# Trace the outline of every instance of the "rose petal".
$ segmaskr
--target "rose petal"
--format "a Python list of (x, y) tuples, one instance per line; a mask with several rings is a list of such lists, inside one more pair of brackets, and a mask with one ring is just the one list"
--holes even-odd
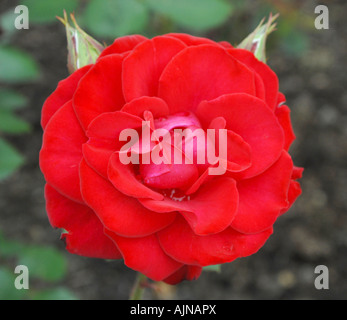
[(158, 238), (163, 249), (172, 258), (185, 264), (203, 266), (231, 262), (237, 258), (246, 256), (254, 253), (263, 245), (273, 231), (270, 229), (258, 234), (250, 235), (246, 235), (238, 232), (229, 227), (222, 232), (206, 236), (197, 236), (182, 217), (177, 216), (176, 220), (168, 227), (158, 233)]
[(200, 120), (206, 127), (211, 118), (222, 116), (227, 122), (227, 129), (231, 130), (242, 137), (245, 142), (248, 143), (251, 148), (252, 163), (251, 167), (237, 174), (237, 178), (249, 178), (262, 172), (272, 165), (279, 157), (283, 149), (284, 141), (284, 137), (283, 130), (275, 116), (262, 100), (246, 94), (228, 94), (211, 101), (203, 101), (199, 106), (196, 113)]
[(131, 50), (139, 44), (147, 40), (147, 38), (141, 35), (132, 35), (128, 36), (125, 36), (117, 38), (112, 44), (103, 50), (98, 59), (99, 59), (107, 55), (114, 54), (121, 54), (127, 52)]
[(122, 89), (122, 78), (121, 80), (123, 58), (121, 55), (113, 54), (104, 57), (97, 62), (82, 79), (79, 84), (73, 99), (74, 108), (77, 116), (81, 123), (82, 127), (86, 130), (93, 119), (102, 113), (120, 110), (124, 103), (124, 99)]
[(242, 92), (255, 95), (254, 75), (252, 71), (232, 57), (221, 47), (209, 45), (201, 45), (187, 48), (182, 51), (174, 57), (164, 70), (159, 82), (159, 90), (158, 96), (167, 102), (172, 114), (183, 111), (194, 111), (201, 101), (214, 99), (224, 94)]
[(302, 192), (300, 184), (296, 181), (291, 180), (288, 192), (288, 201), (289, 203), (288, 210), (296, 200), (301, 194)]
[(288, 106), (284, 105), (281, 106), (276, 108), (275, 113), (276, 116), (283, 129), (284, 133), (285, 142), (284, 145), (284, 149), (288, 151), (290, 147), (290, 146), (295, 139), (296, 138), (294, 133), (293, 130), (290, 117), (290, 110)]
[(263, 81), (265, 90), (265, 100), (270, 109), (274, 110), (277, 105), (277, 98), (279, 87), (279, 83), (277, 75), (271, 70), (269, 66), (257, 59), (252, 52), (244, 49), (228, 49), (229, 54), (230, 54), (238, 60), (246, 65), (253, 70), (258, 74), (259, 74)]
[(214, 41), (207, 38), (199, 37), (183, 33), (170, 33), (166, 35), (180, 40), (186, 44), (186, 45), (191, 46), (206, 44), (215, 45), (220, 45), (215, 42)]
[(211, 129), (219, 130), (220, 129), (225, 129), (226, 127), (226, 120), (222, 117), (217, 117), (213, 119), (210, 124), (208, 128)]
[(171, 285), (175, 285), (183, 281), (183, 280), (187, 280), (190, 281), (198, 279), (202, 271), (202, 267), (196, 266), (184, 265), (174, 273), (168, 277), (162, 280), (166, 283)]
[(294, 166), (292, 174), (292, 179), (296, 180), (302, 178), (302, 173), (303, 175), (304, 168)]
[(79, 82), (82, 77), (88, 72), (92, 65), (88, 65), (77, 70), (64, 80), (60, 81), (57, 87), (53, 93), (47, 98), (42, 108), (41, 125), (44, 130), (47, 124), (50, 119), (55, 113), (58, 110), (66, 103), (71, 100)]
[(280, 92), (278, 92), (277, 102), (277, 106), (281, 106), (282, 104), (286, 102), (286, 98), (284, 94)]
[(229, 42), (225, 41), (219, 41), (221, 42), (217, 42), (225, 48), (228, 49), (232, 49), (233, 47)]
[(266, 99), (266, 95), (265, 86), (263, 81), (261, 77), (256, 72), (254, 73), (255, 79), (255, 86), (256, 92), (255, 96), (265, 101)]
[(159, 214), (148, 210), (141, 205), (136, 199), (126, 196), (113, 187), (111, 183), (103, 178), (87, 165), (85, 161), (82, 161), (80, 166), (81, 188), (84, 200), (95, 212), (106, 228), (120, 235), (128, 237), (141, 237), (149, 235), (171, 224), (175, 217), (175, 213), (171, 213)]
[(89, 257), (93, 257), (107, 259), (121, 259), (122, 257), (116, 246), (114, 244), (104, 233), (104, 228), (100, 221), (92, 210), (88, 207), (70, 200), (59, 193), (53, 188), (46, 183), (45, 191), (46, 207), (50, 223), (53, 227), (62, 228), (67, 231), (62, 234), (62, 238), (66, 241), (66, 248), (71, 253)]
[(40, 153), (40, 167), (47, 182), (65, 196), (73, 200), (84, 203), (81, 195), (78, 169), (80, 161), (82, 160), (82, 144), (86, 142), (87, 138), (82, 129), (72, 107), (71, 100), (55, 113), (47, 125), (43, 135), (43, 141)]
[(158, 212), (167, 212), (180, 211), (196, 234), (203, 235), (218, 233), (227, 228), (231, 223), (235, 216), (237, 210), (238, 200), (238, 193), (234, 179), (222, 177), (208, 182), (201, 186), (199, 190), (194, 194), (190, 196), (183, 196), (182, 200), (177, 194), (177, 198), (173, 192), (171, 198), (167, 197), (162, 201), (158, 201), (147, 199), (140, 199), (140, 202), (149, 209)]
[(152, 235), (140, 238), (127, 238), (121, 237), (107, 230), (107, 233), (116, 243), (124, 258), (124, 263), (130, 268), (139, 272), (156, 281), (160, 281), (168, 277), (182, 267), (182, 264), (169, 257), (162, 249), (156, 236), (157, 235)]
[(115, 112), (110, 112), (104, 113), (99, 116), (93, 120), (88, 129), (86, 133), (89, 139), (88, 144), (98, 147), (104, 148), (108, 150), (115, 150), (125, 144), (126, 142), (120, 140), (120, 135), (123, 130), (134, 129), (139, 129), (142, 127), (143, 121), (141, 118), (124, 112), (117, 111)]
[(288, 205), (287, 195), (292, 172), (293, 168), (293, 164), (291, 158), (287, 152), (283, 151), (278, 161), (266, 171), (262, 174), (253, 178), (244, 180), (238, 182), (237, 186), (239, 194), (239, 205), (237, 214), (231, 225), (234, 229), (244, 233), (255, 233), (260, 232), (272, 226), (276, 220), (280, 211)]
[(163, 249), (167, 254), (176, 260), (186, 264), (201, 266), (205, 266), (213, 264), (217, 264), (229, 262), (234, 259), (233, 250), (233, 239), (230, 227), (221, 232), (207, 236), (199, 236), (193, 231), (183, 218), (178, 216), (172, 225), (164, 229), (158, 233), (158, 238)]
[(119, 141), (120, 133), (125, 129), (141, 128), (142, 124), (142, 119), (131, 114), (115, 111), (117, 112), (110, 112), (102, 114), (92, 121), (87, 131), (87, 135), (89, 139), (87, 143), (83, 145), (83, 154), (85, 159), (89, 165), (105, 178), (109, 178), (107, 173), (109, 160), (114, 151), (119, 149), (126, 142), (122, 141)]
[(123, 68), (123, 90), (125, 98), (127, 102), (142, 96), (156, 96), (157, 94), (159, 77), (160, 77), (163, 70), (168, 63), (175, 55), (186, 47), (184, 43), (179, 40), (170, 37), (160, 36), (143, 42), (134, 49), (124, 61)]
[(244, 170), (250, 167), (252, 162), (251, 161), (251, 149), (248, 143), (245, 142), (239, 135), (229, 129), (227, 132), (227, 154), (228, 168), (227, 166), (228, 171), (239, 172)]
[(91, 144), (85, 143), (82, 148), (84, 160), (88, 163), (88, 165), (92, 168), (103, 177), (108, 180), (108, 174), (107, 172), (108, 168), (108, 164), (111, 156), (114, 152), (114, 150), (111, 146), (110, 148), (104, 147), (96, 147)]
[(98, 140), (102, 141), (103, 140), (115, 140), (119, 142), (119, 136), (122, 131), (126, 129), (137, 129), (142, 127), (143, 120), (139, 117), (134, 115), (119, 111), (113, 112), (106, 112), (97, 117), (90, 125), (86, 133), (90, 140), (94, 141)]
[(164, 189), (173, 189), (175, 188), (183, 190), (186, 189), (198, 178), (199, 174), (196, 165), (192, 164), (155, 164), (150, 164), (140, 165), (140, 173), (143, 178), (145, 184), (153, 188)]
[(235, 240), (233, 249), (235, 257), (236, 258), (246, 257), (255, 254), (265, 243), (272, 234), (273, 232), (273, 227), (271, 227), (259, 233), (251, 234), (246, 234), (240, 233), (235, 230), (231, 228)]
[(128, 103), (124, 105), (122, 109), (121, 110), (122, 112), (126, 112), (139, 117), (143, 117), (144, 112), (149, 110), (152, 114), (154, 118), (158, 118), (166, 116), (169, 114), (169, 110), (167, 104), (162, 99), (155, 97), (149, 97), (145, 96), (137, 99), (135, 99)]
[[(243, 140), (241, 136), (230, 130), (227, 130), (227, 137), (226, 146), (221, 145), (220, 138), (219, 140), (220, 134), (219, 130), (225, 129), (226, 125), (226, 120), (222, 117), (217, 117), (212, 120), (209, 126), (209, 129), (215, 129), (215, 155), (223, 156), (223, 152), (226, 152), (227, 168), (229, 171), (238, 172), (247, 169), (251, 164), (251, 149), (248, 143)], [(221, 152), (221, 148), (224, 148), (225, 150)]]
[(213, 175), (209, 175), (209, 168), (207, 168), (199, 177), (189, 188), (185, 193), (186, 195), (190, 195), (194, 193), (199, 189), (201, 185), (208, 181), (209, 181), (215, 177)]
[(288, 211), (289, 209), (300, 195), (301, 195), (302, 192), (300, 184), (296, 181), (292, 180), (290, 182), (288, 193), (288, 205), (280, 211), (279, 215), (281, 215)]
[(149, 198), (155, 200), (161, 200), (165, 197), (163, 195), (156, 192), (147, 187), (143, 184), (136, 178), (132, 164), (126, 165), (121, 163), (119, 157), (119, 153), (113, 153), (110, 159), (108, 167), (108, 177), (111, 182), (118, 190), (127, 195), (137, 198)]

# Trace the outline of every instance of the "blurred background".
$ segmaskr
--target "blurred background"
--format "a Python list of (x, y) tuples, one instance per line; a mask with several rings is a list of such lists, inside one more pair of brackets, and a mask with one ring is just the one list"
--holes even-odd
[[(42, 137), (40, 118), (42, 104), (60, 80), (68, 76), (66, 65), (66, 40), (64, 27), (55, 17), (63, 15), (63, 10), (75, 13), (78, 23), (100, 42), (111, 44), (116, 37), (137, 32), (149, 37), (169, 32), (184, 32), (213, 39), (217, 41), (226, 40), (236, 45), (252, 31), (265, 15), (279, 13), (277, 31), (270, 35), (267, 45), (268, 64), (279, 75), (281, 92), (285, 93), (290, 108), (293, 125), (297, 138), (290, 150), (295, 164), (306, 168), (301, 183), (304, 192), (292, 208), (276, 222), (274, 234), (257, 254), (222, 266), (221, 272), (204, 271), (198, 281), (181, 283), (175, 287), (159, 284), (159, 291), (146, 291), (146, 299), (347, 299), (347, 293), (347, 104), (346, 79), (347, 27), (346, 23), (347, 5), (346, 1), (229, 0), (9, 0), (1, 0), (0, 5), (0, 273), (0, 299), (127, 299), (136, 275), (119, 261), (107, 261), (74, 256), (65, 251), (63, 242), (59, 240), (60, 232), (52, 229), (46, 216), (43, 192), (44, 180), (37, 163)], [(13, 269), (20, 264), (28, 265), (30, 273), (30, 290), (16, 290), (13, 285), (16, 275)], [(29, 9), (29, 29), (16, 30), (14, 26), (14, 7), (24, 3)], [(326, 265), (329, 270), (329, 290), (316, 290), (314, 283), (317, 276), (314, 272), (317, 265)], [(322, 4), (329, 8), (329, 29), (316, 30), (315, 25), (315, 7)]]

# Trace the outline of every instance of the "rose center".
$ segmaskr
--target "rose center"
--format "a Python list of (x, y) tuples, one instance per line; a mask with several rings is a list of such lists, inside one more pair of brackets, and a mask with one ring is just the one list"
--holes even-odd
[(151, 187), (161, 189), (177, 189), (184, 190), (190, 187), (196, 180), (207, 165), (205, 148), (206, 144), (206, 135), (195, 115), (191, 113), (185, 112), (154, 120), (154, 129), (151, 139), (154, 143), (151, 150), (151, 159), (149, 164), (140, 163), (139, 170), (144, 183)]

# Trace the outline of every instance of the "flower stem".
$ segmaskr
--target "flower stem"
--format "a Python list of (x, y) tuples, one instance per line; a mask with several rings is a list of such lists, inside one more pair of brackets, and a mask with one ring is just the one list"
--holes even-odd
[(141, 300), (144, 292), (146, 279), (147, 279), (146, 276), (140, 273), (138, 273), (133, 287), (130, 295), (130, 299), (128, 300)]

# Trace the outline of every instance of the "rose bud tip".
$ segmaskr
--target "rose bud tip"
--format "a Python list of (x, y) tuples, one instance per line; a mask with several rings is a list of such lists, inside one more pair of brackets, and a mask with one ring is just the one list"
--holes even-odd
[(269, 34), (276, 30), (276, 25), (275, 21), (279, 16), (278, 12), (274, 17), (271, 12), (268, 19), (267, 24), (264, 24), (265, 19), (264, 17), (254, 31), (245, 38), (237, 47), (241, 49), (245, 49), (250, 51), (262, 62), (266, 63), (266, 52), (265, 48), (266, 44), (266, 40)]
[(73, 13), (70, 14), (70, 17), (75, 27), (73, 27), (69, 24), (67, 14), (64, 9), (64, 18), (58, 17), (56, 18), (65, 25), (67, 40), (68, 56), (67, 60), (68, 60), (67, 66), (70, 73), (72, 73), (78, 69), (84, 66), (95, 63), (97, 59), (105, 47), (97, 41), (80, 28)]

